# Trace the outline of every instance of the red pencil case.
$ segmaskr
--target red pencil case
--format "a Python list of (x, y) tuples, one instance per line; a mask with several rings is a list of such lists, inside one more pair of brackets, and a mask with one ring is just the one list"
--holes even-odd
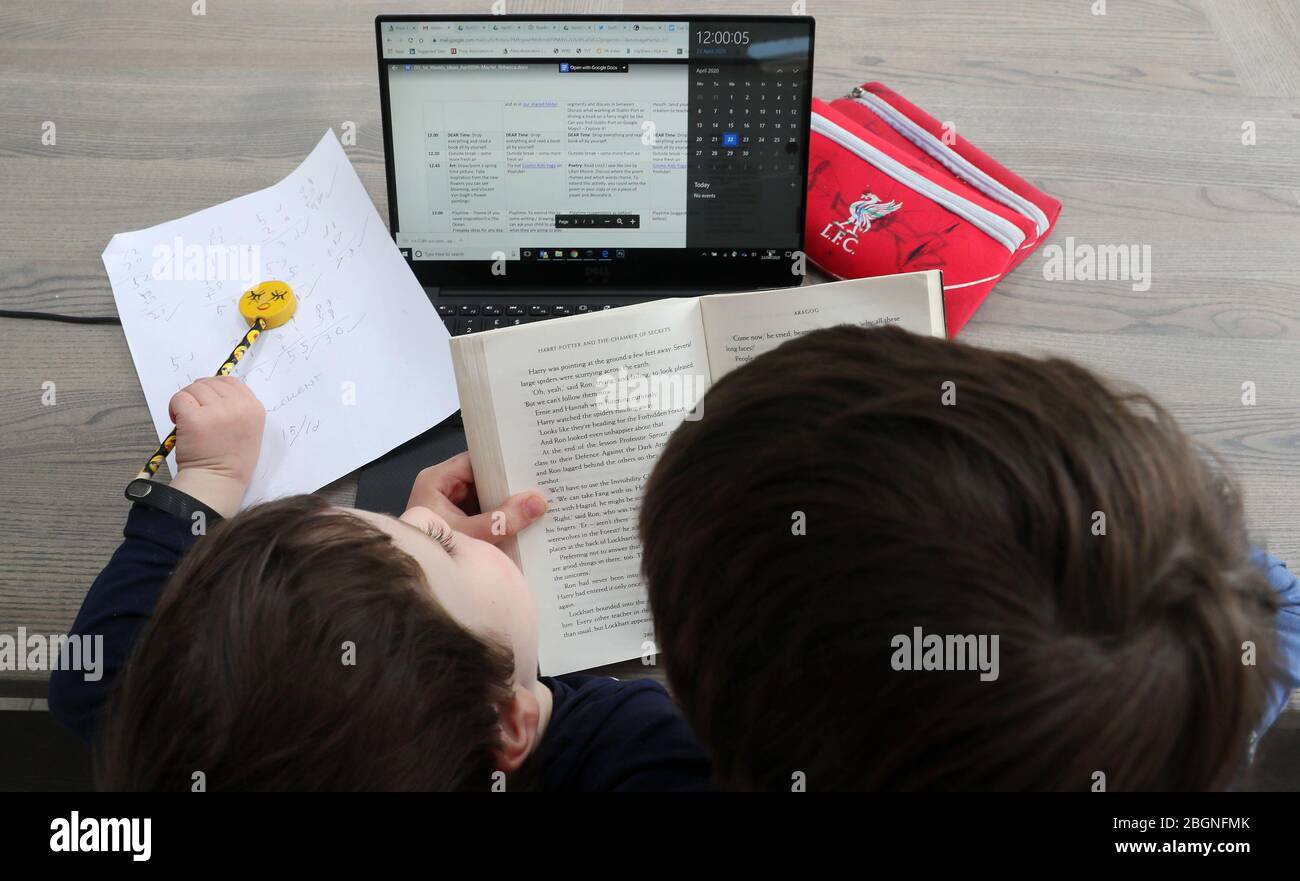
[(818, 267), (840, 279), (933, 269), (942, 269), (948, 335), (957, 335), (994, 286), (1048, 236), (1061, 210), (1060, 203), (1023, 180), (938, 121), (880, 83), (867, 83), (829, 104), (813, 100), (805, 252)]

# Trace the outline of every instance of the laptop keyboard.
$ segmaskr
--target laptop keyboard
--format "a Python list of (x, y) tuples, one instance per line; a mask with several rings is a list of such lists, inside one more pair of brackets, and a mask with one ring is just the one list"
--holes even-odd
[(461, 335), (519, 325), (555, 318), (611, 309), (623, 304), (617, 303), (545, 304), (529, 303), (458, 303), (438, 302), (435, 307), (451, 335)]

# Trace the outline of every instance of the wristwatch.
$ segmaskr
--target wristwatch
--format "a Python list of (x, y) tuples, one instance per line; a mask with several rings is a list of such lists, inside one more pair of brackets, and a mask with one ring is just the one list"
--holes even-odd
[(194, 512), (202, 512), (207, 522), (216, 522), (222, 519), (218, 512), (196, 499), (168, 485), (143, 478), (135, 478), (125, 488), (125, 497), (137, 505), (156, 509), (187, 521), (193, 521)]

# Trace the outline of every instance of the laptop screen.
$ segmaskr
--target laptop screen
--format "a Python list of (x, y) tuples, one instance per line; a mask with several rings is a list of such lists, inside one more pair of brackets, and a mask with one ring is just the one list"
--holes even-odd
[(576, 284), (793, 284), (791, 253), (802, 248), (814, 21), (799, 17), (655, 17), (381, 16), (376, 20), (391, 223), (396, 242), (424, 284), (523, 285)]

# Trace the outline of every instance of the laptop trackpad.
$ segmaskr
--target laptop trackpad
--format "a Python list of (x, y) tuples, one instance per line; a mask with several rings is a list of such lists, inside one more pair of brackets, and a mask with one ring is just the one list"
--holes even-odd
[(416, 437), (366, 466), (360, 471), (357, 490), (356, 508), (399, 516), (405, 509), (415, 477), (424, 468), (438, 463), (468, 449), (465, 434), (459, 419), (453, 417)]

